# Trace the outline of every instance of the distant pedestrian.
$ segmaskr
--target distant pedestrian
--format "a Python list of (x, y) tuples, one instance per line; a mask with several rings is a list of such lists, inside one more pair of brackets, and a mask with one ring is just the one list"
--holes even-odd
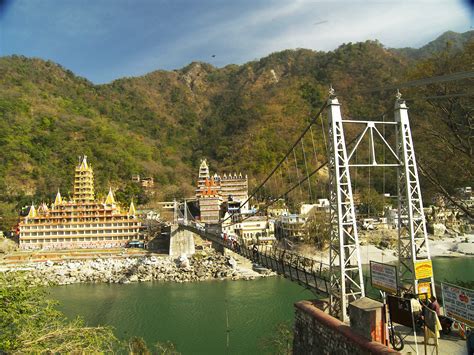
[(436, 297), (435, 296), (431, 296), (430, 299), (431, 302), (428, 307), (434, 311), (435, 311), (438, 316), (440, 315), (440, 306), (438, 302)]
[(253, 246), (253, 255), (254, 261), (257, 261), (258, 259), (258, 254), (259, 254), (257, 245), (255, 243)]

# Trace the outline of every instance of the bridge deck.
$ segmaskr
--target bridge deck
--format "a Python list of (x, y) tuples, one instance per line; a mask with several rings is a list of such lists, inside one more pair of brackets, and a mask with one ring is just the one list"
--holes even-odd
[(271, 246), (265, 246), (261, 248), (257, 252), (247, 245), (241, 244), (234, 246), (224, 241), (222, 237), (214, 233), (204, 231), (192, 225), (188, 225), (180, 224), (180, 228), (188, 230), (200, 236), (235, 252), (242, 256), (263, 266), (264, 267), (272, 270), (278, 274), (283, 276), (320, 295), (329, 296), (329, 265), (313, 259), (307, 258), (285, 250)]

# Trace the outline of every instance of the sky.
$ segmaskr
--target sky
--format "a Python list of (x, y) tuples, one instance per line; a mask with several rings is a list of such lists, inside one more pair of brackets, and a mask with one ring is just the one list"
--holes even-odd
[(420, 47), (448, 30), (464, 32), (473, 28), (472, 1), (438, 0), (359, 1), (355, 0), (312, 1), (308, 0), (66, 0), (0, 0), (0, 56), (15, 54), (52, 60), (95, 83), (106, 83), (125, 76), (139, 76), (158, 69), (169, 70), (181, 68), (194, 61), (203, 61), (219, 67), (231, 64), (241, 64), (284, 49), (305, 48), (321, 51), (333, 50), (343, 43), (377, 39), (388, 47)]

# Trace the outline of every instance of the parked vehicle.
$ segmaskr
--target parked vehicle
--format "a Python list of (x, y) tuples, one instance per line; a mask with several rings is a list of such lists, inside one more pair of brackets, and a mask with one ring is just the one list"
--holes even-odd
[(142, 248), (142, 250), (145, 246), (143, 241), (129, 241), (126, 245), (125, 247), (128, 248)]
[(404, 347), (404, 341), (402, 336), (400, 332), (395, 331), (393, 324), (392, 325), (388, 327), (389, 333), (389, 340), (394, 350), (401, 351)]

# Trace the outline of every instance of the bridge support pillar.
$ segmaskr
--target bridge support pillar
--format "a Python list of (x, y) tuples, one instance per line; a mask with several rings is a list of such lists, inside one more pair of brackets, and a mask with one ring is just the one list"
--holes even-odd
[(415, 294), (420, 293), (418, 286), (419, 282), (430, 284), (432, 294), (435, 295), (434, 281), (432, 271), (425, 279), (418, 280), (415, 269), (418, 262), (431, 264), (431, 260), (429, 248), (429, 244), (427, 232), (417, 165), (408, 114), (408, 108), (400, 93), (398, 93), (395, 105), (395, 121), (399, 123), (396, 134), (398, 155), (403, 165), (398, 168), (398, 230), (399, 236), (398, 251), (399, 257), (398, 272), (400, 293), (404, 289), (411, 293)]
[(331, 225), (330, 248), (330, 314), (344, 321), (348, 321), (347, 309), (350, 302), (365, 296), (358, 237), (349, 166), (349, 161), (346, 146), (340, 105), (331, 88), (328, 104), (329, 110), (329, 162), (330, 184), (330, 213)]
[(178, 257), (184, 254), (191, 257), (195, 252), (195, 247), (193, 233), (187, 230), (181, 229), (177, 226), (172, 226), (170, 234), (170, 244), (169, 255), (172, 257)]
[(383, 313), (383, 304), (375, 300), (365, 297), (363, 297), (353, 302), (349, 305), (350, 323), (351, 328), (357, 333), (370, 340), (385, 344), (386, 335), (385, 330), (386, 328)]

